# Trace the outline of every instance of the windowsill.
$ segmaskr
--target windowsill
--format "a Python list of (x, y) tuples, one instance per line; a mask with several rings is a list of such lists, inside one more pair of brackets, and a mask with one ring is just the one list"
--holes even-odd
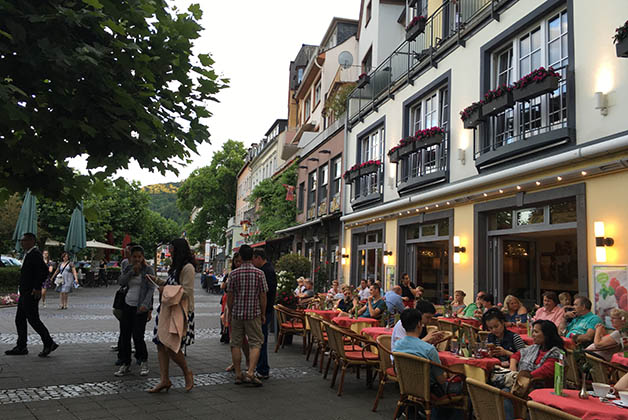
[(493, 150), (488, 151), (481, 154), (475, 158), (475, 164), (478, 169), (482, 169), (492, 165), (498, 164), (525, 155), (532, 153), (537, 149), (542, 149), (567, 139), (575, 139), (575, 129), (568, 128), (562, 128), (522, 139), (510, 144), (505, 145)]
[(354, 209), (365, 206), (374, 202), (381, 200), (381, 194), (378, 192), (363, 196), (361, 196), (351, 201), (351, 205)]
[(447, 176), (447, 171), (437, 171), (426, 175), (409, 178), (406, 182), (400, 182), (397, 186), (397, 190), (400, 196), (408, 193), (413, 192), (418, 189), (445, 180)]

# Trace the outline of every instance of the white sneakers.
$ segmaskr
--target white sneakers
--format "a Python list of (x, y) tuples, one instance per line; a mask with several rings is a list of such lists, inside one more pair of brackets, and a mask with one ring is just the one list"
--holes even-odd
[(140, 367), (140, 376), (144, 376), (148, 375), (149, 371), (149, 368), (147, 362), (141, 362)]
[(114, 373), (114, 374), (116, 377), (120, 377), (124, 376), (130, 372), (130, 366), (125, 364), (124, 364), (120, 366), (119, 370)]

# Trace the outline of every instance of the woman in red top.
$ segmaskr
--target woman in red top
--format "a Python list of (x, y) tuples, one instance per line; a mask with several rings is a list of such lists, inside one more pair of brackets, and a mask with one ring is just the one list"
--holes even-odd
[(530, 371), (532, 378), (546, 378), (553, 377), (554, 373), (554, 363), (559, 360), (561, 352), (564, 352), (564, 346), (563, 339), (559, 336), (557, 328), (553, 322), (545, 320), (540, 320), (533, 323), (533, 327), (532, 336), (534, 344), (518, 351), (511, 356), (510, 361), (510, 370), (515, 371)]

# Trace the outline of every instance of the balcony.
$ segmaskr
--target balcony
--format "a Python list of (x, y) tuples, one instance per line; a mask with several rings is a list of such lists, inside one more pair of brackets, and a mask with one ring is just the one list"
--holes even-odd
[(397, 167), (397, 188), (400, 195), (412, 192), (417, 189), (429, 186), (447, 180), (448, 171), (447, 140), (445, 137), (440, 143), (419, 148), (415, 151), (400, 158)]
[(382, 196), (382, 180), (383, 172), (380, 167), (376, 172), (358, 176), (351, 181), (353, 196), (351, 202), (351, 207), (356, 208), (361, 207), (372, 203), (381, 200)]
[(347, 115), (350, 127), (363, 118), (369, 113), (376, 110), (379, 105), (386, 100), (393, 97), (393, 93), (407, 84), (412, 84), (413, 78), (424, 69), (430, 66), (437, 67), (437, 61), (442, 53), (458, 45), (464, 46), (465, 39), (471, 36), (478, 25), (488, 18), (497, 16), (497, 9), (507, 2), (503, 0), (445, 0), (441, 6), (431, 15), (427, 19), (424, 32), (413, 40), (404, 42), (370, 74), (370, 82), (362, 88), (356, 89), (349, 95)]

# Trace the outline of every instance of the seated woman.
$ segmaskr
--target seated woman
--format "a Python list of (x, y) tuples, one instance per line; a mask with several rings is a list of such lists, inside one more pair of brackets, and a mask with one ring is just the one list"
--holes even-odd
[(491, 357), (496, 357), (501, 361), (503, 367), (510, 367), (509, 361), (512, 355), (525, 347), (525, 343), (519, 335), (508, 330), (505, 325), (505, 316), (502, 311), (496, 308), (491, 308), (483, 316), (482, 321), (484, 329), (490, 332), (487, 339), (489, 346), (489, 350)]
[(512, 295), (507, 295), (504, 301), (504, 305), (506, 324), (507, 327), (515, 325), (519, 322), (525, 322), (527, 319), (526, 315), (528, 311), (518, 298)]
[(523, 348), (512, 355), (510, 359), (510, 370), (515, 371), (527, 371), (531, 373), (532, 378), (553, 378), (554, 372), (554, 363), (558, 361), (564, 348), (563, 340), (558, 333), (556, 325), (550, 321), (543, 320), (533, 322), (532, 338), (534, 344), (528, 347)]
[(586, 350), (591, 352), (607, 361), (611, 360), (613, 354), (624, 349), (624, 341), (628, 342), (628, 333), (622, 331), (628, 324), (628, 312), (617, 308), (613, 308), (610, 313), (611, 321), (614, 331), (607, 335), (605, 326), (601, 323), (597, 324), (595, 330), (595, 335), (593, 344), (589, 345)]
[(466, 296), (465, 292), (461, 290), (456, 290), (454, 293), (454, 299), (452, 303), (452, 310), (454, 314), (458, 314), (458, 315), (462, 314), (462, 313), (466, 307), (465, 302), (464, 304), (464, 299)]

